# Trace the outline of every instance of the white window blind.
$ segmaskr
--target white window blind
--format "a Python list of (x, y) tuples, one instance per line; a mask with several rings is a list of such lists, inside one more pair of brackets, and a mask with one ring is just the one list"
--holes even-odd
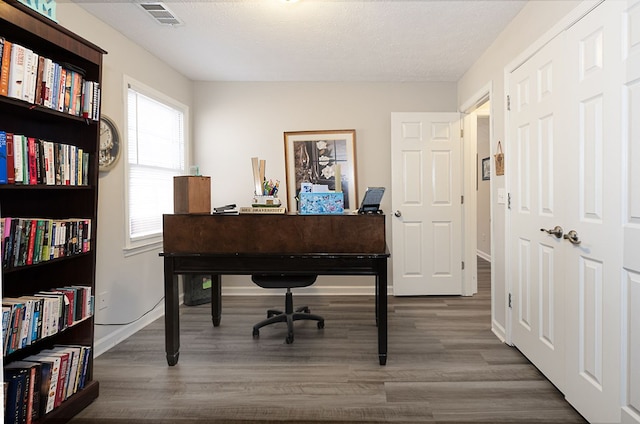
[(130, 86), (128, 92), (128, 186), (129, 234), (130, 242), (154, 236), (159, 236), (162, 232), (162, 213), (173, 213), (173, 177), (184, 174), (184, 112), (172, 106), (145, 95)]

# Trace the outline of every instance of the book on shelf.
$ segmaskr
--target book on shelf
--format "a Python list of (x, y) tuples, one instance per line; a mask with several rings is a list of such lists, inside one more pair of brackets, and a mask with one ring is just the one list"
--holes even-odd
[(28, 391), (30, 372), (29, 368), (19, 367), (12, 367), (8, 365), (3, 368), (3, 378), (8, 384), (6, 395), (6, 401), (4, 423), (19, 424), (26, 422), (26, 416), (28, 395)]
[(0, 184), (8, 184), (8, 177), (7, 168), (8, 164), (7, 159), (7, 137), (6, 132), (0, 130)]
[[(11, 320), (11, 306), (2, 304), (2, 338), (3, 344), (7, 337), (7, 334)], [(3, 347), (3, 352), (5, 351), (4, 348), (4, 344)]]
[(99, 110), (100, 88), (99, 83), (87, 79), (85, 71), (78, 67), (68, 63), (58, 63), (25, 46), (0, 37), (0, 95), (17, 99), (33, 104), (95, 121), (99, 121)]
[(3, 299), (2, 305), (10, 308), (10, 314), (7, 331), (5, 335), (5, 339), (3, 342), (3, 351), (6, 355), (15, 352), (19, 348), (24, 310), (24, 304), (21, 302), (8, 299)]
[(251, 206), (249, 207), (240, 207), (239, 212), (241, 214), (286, 214), (286, 207), (282, 206), (274, 207), (262, 207), (258, 206), (258, 207)]
[(0, 219), (2, 230), (2, 264), (4, 268), (26, 266), (58, 258), (76, 255), (88, 252), (91, 248), (91, 219), (73, 218), (62, 220), (56, 220), (45, 218), (6, 217)]
[(41, 353), (29, 356), (23, 361), (37, 363), (41, 364), (41, 386), (40, 395), (41, 399), (40, 404), (40, 413), (42, 417), (53, 410), (55, 405), (58, 383), (60, 376), (60, 357), (51, 357)]
[[(53, 361), (41, 360), (25, 360), (22, 361), (26, 363), (31, 363), (36, 365), (36, 384), (34, 387), (34, 391), (33, 414), (35, 420), (42, 417), (53, 409), (53, 401), (51, 404), (51, 409), (48, 409), (49, 399), (51, 393), (52, 381), (52, 376), (54, 365)], [(55, 401), (55, 389), (58, 384), (54, 384), (53, 397)]]
[(12, 46), (10, 58), (8, 78), (8, 92), (7, 96), (12, 98), (21, 99), (23, 98), (23, 94), (25, 67), (25, 58), (26, 50), (24, 46), (14, 43)]
[(5, 379), (9, 382), (8, 391), (7, 413), (4, 418), (10, 417), (14, 420), (7, 422), (31, 422), (40, 418), (62, 404), (65, 400), (86, 386), (86, 372), (90, 358), (91, 348), (87, 346), (73, 345), (56, 345), (51, 349), (47, 349), (33, 355), (28, 356), (24, 360), (12, 362), (5, 366), (4, 371)]
[[(41, 364), (27, 361), (16, 361), (10, 363), (4, 367), (4, 373), (10, 376), (14, 373), (24, 376), (24, 385), (19, 389), (21, 393), (15, 393), (21, 400), (17, 408), (20, 408), (19, 415), (22, 417), (20, 423), (31, 423), (38, 419), (41, 415), (41, 388), (42, 368)], [(10, 411), (10, 415), (16, 417), (16, 411)]]
[(43, 338), (48, 337), (74, 325), (93, 314), (93, 298), (90, 286), (74, 286), (70, 285), (43, 291), (34, 294), (16, 297), (6, 297), (2, 299), (3, 315), (3, 353), (7, 355), (33, 344)]
[(2, 60), (0, 63), (0, 95), (4, 96), (8, 96), (8, 92), (9, 70), (11, 53), (12, 47), (12, 43), (5, 39), (3, 44), (3, 53)]
[(12, 133), (6, 133), (6, 145), (7, 153), (6, 157), (7, 167), (7, 184), (15, 184), (15, 177), (14, 154), (14, 138)]

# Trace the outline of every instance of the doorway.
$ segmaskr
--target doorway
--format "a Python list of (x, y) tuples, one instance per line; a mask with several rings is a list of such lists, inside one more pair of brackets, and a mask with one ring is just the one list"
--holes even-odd
[[(474, 112), (477, 116), (476, 144), (477, 150), (476, 173), (477, 188), (476, 205), (477, 239), (477, 256), (490, 263), (491, 261), (491, 218), (490, 195), (491, 164), (490, 139), (490, 102), (486, 101), (477, 108)], [(487, 166), (489, 170), (487, 173)]]

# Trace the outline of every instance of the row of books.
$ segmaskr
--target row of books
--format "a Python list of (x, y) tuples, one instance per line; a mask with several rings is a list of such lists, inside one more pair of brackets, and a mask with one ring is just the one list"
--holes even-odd
[(0, 95), (14, 98), (72, 115), (87, 118), (95, 121), (99, 120), (100, 86), (98, 82), (90, 81), (85, 79), (85, 71), (75, 66), (65, 63), (61, 64), (41, 55), (26, 47), (6, 39), (0, 36)]
[(77, 322), (93, 315), (94, 301), (90, 286), (65, 286), (36, 293), (30, 296), (6, 297), (2, 299), (2, 322), (3, 352), (5, 356), (26, 347), (43, 338), (54, 335), (72, 326)]
[(23, 218), (7, 217), (0, 219), (0, 233), (2, 237), (1, 251), (3, 268), (9, 268), (35, 264), (53, 259), (75, 255), (91, 251), (91, 239), (92, 223), (91, 219), (77, 218), (61, 219), (33, 218)]
[(76, 146), (67, 144), (48, 141), (19, 134), (10, 133), (0, 130), (0, 184), (15, 184), (34, 185), (38, 184), (53, 185), (88, 185), (89, 153)]
[(10, 363), (3, 368), (4, 383), (5, 423), (18, 424), (35, 422), (60, 405), (71, 396), (85, 387), (88, 367), (92, 353), (91, 346), (73, 345), (57, 345), (50, 349), (44, 350), (35, 355), (28, 356), (23, 360)]

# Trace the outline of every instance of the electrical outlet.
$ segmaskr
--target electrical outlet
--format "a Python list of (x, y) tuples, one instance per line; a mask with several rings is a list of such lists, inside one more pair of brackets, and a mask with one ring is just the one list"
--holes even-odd
[(98, 310), (103, 310), (107, 308), (108, 306), (107, 302), (107, 298), (108, 292), (105, 291), (98, 294)]

